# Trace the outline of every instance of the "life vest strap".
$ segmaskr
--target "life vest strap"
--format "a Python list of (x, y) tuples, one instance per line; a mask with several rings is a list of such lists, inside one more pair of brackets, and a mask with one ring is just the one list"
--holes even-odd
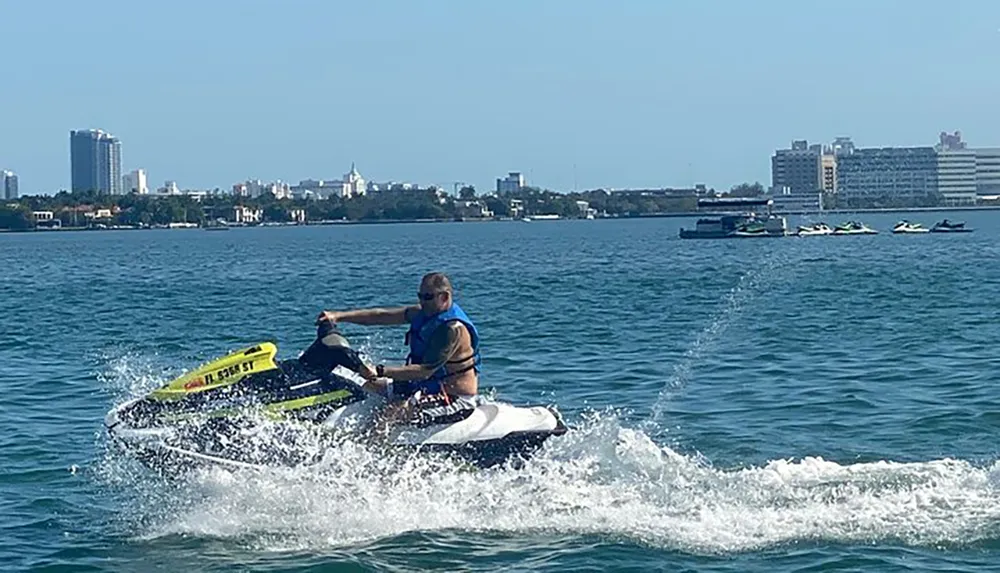
[(474, 350), (470, 355), (460, 359), (450, 360), (446, 361), (446, 364), (453, 364), (465, 362), (471, 359), (476, 359), (476, 354)]

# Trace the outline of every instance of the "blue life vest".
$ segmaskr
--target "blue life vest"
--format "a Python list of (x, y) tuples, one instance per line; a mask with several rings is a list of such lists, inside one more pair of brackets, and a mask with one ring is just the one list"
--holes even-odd
[[(407, 359), (407, 364), (418, 364), (423, 362), (429, 340), (437, 329), (454, 320), (461, 321), (470, 333), (471, 343), (473, 354), (449, 362), (467, 362), (474, 359), (472, 366), (462, 370), (473, 369), (478, 373), (480, 369), (481, 361), (478, 332), (472, 321), (457, 303), (453, 302), (448, 310), (429, 317), (420, 311), (411, 319), (410, 328), (405, 338), (411, 350)], [(428, 393), (441, 393), (441, 381), (449, 375), (444, 364), (427, 379), (418, 384), (421, 388)]]

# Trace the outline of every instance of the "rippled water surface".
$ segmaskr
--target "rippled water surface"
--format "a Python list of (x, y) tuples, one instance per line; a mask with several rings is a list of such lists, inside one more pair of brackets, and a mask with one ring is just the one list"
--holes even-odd
[[(490, 570), (631, 569), (722, 571), (923, 570), (978, 571), (995, 565), (1000, 547), (998, 344), (1000, 337), (1000, 212), (907, 215), (929, 226), (942, 217), (966, 220), (973, 234), (892, 236), (888, 231), (899, 215), (862, 215), (880, 235), (723, 241), (680, 241), (676, 231), (691, 220), (562, 221), (248, 229), (0, 235), (0, 569), (65, 571), (232, 570), (272, 571), (458, 569)], [(321, 468), (256, 471), (205, 470), (181, 479), (162, 479), (107, 446), (101, 423), (107, 410), (214, 356), (262, 340), (275, 340), (282, 358), (294, 356), (312, 340), (314, 316), (322, 309), (410, 303), (424, 271), (447, 271), (484, 338), (484, 389), (514, 403), (556, 404), (575, 431), (552, 441), (524, 468), (469, 472), (426, 458), (389, 461), (359, 445), (343, 444)], [(402, 329), (347, 326), (347, 334), (380, 361), (403, 358)]]

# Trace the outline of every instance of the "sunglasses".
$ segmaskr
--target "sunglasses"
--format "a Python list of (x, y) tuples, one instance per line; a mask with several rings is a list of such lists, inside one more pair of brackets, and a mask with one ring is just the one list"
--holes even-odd
[(440, 291), (442, 292), (430, 293), (417, 293), (420, 300), (426, 301), (430, 301), (434, 299), (437, 295), (446, 293), (448, 291)]

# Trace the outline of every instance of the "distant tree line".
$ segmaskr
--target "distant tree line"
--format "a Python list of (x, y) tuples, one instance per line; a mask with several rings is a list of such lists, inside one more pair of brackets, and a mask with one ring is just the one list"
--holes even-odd
[(485, 206), (496, 217), (554, 214), (564, 217), (578, 217), (584, 214), (578, 201), (586, 201), (596, 212), (620, 216), (635, 216), (654, 213), (696, 211), (698, 199), (692, 195), (650, 196), (610, 192), (599, 190), (564, 194), (532, 187), (525, 187), (517, 191), (479, 196), (473, 186), (464, 186), (456, 197), (443, 194), (434, 188), (384, 191), (348, 198), (335, 196), (328, 199), (278, 199), (269, 192), (253, 198), (222, 194), (209, 194), (200, 199), (187, 195), (111, 195), (92, 192), (60, 192), (50, 196), (25, 196), (16, 201), (0, 205), (0, 229), (27, 229), (34, 225), (31, 216), (32, 211), (51, 211), (64, 227), (86, 227), (92, 220), (83, 213), (106, 209), (112, 212), (112, 218), (101, 223), (125, 225), (164, 225), (172, 223), (202, 224), (213, 219), (232, 219), (235, 206), (262, 210), (262, 220), (266, 222), (283, 222), (291, 220), (293, 210), (305, 210), (307, 220), (339, 220), (362, 221), (431, 219), (447, 220), (461, 215), (465, 202), (475, 201)]

